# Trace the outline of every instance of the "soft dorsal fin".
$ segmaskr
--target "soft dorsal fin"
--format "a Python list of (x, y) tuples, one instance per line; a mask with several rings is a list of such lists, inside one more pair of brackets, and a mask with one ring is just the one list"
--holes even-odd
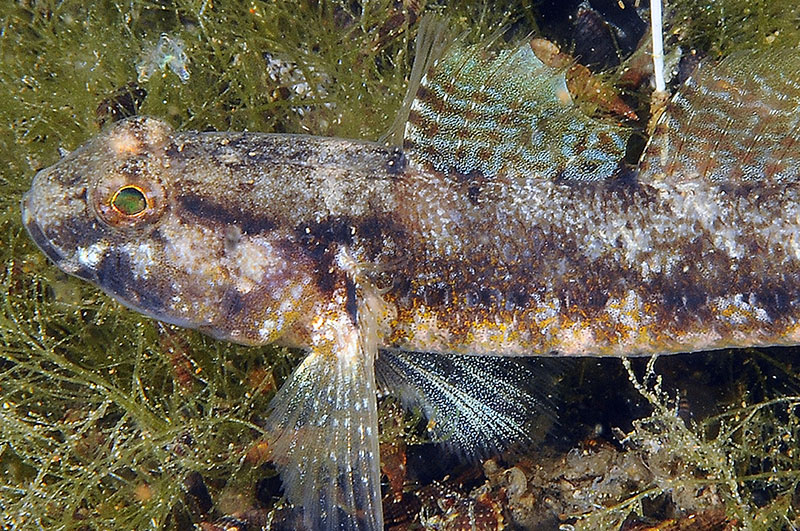
[(740, 52), (718, 64), (702, 63), (670, 101), (658, 122), (640, 163), (640, 180), (675, 183), (701, 179), (716, 183), (795, 182), (800, 180), (800, 55), (796, 49), (774, 52)]
[(587, 117), (571, 101), (562, 71), (545, 65), (536, 57), (528, 43), (513, 50), (494, 52), (481, 45), (468, 47), (456, 44), (434, 63), (422, 80), (411, 107), (404, 135), (404, 147), (411, 162), (423, 168), (449, 174), (469, 175), (478, 172), (488, 177), (502, 174), (511, 179), (556, 179), (576, 181), (597, 180), (612, 176), (624, 154), (628, 134), (625, 130)]

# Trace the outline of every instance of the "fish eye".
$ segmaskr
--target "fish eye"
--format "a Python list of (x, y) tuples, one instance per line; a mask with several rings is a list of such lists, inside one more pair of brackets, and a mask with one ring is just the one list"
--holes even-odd
[(90, 187), (89, 201), (94, 212), (102, 222), (115, 229), (140, 229), (150, 226), (159, 219), (166, 209), (166, 201), (165, 190), (157, 176), (147, 175), (143, 177), (112, 173), (101, 177), (97, 182), (94, 187)]
[(140, 187), (133, 185), (127, 185), (118, 189), (114, 194), (110, 203), (113, 209), (120, 214), (127, 217), (134, 217), (142, 215), (148, 207), (148, 200), (144, 192)]

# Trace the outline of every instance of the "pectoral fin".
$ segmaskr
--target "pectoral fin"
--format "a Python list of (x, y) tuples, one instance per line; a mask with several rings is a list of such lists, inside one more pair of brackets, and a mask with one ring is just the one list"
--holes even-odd
[(344, 312), (319, 319), (318, 342), (274, 398), (268, 424), (273, 461), (280, 472), (288, 500), (303, 510), (303, 526), (309, 529), (378, 530), (383, 528), (380, 485), (377, 410), (375, 388), (374, 361), (377, 349), (373, 328), (356, 325), (351, 315)]

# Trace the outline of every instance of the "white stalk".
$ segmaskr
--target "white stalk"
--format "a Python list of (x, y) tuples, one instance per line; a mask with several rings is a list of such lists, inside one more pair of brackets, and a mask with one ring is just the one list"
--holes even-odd
[(664, 67), (664, 59), (662, 27), (662, 9), (661, 0), (650, 0), (651, 27), (652, 41), (652, 54), (654, 69), (655, 91), (660, 92), (665, 92)]

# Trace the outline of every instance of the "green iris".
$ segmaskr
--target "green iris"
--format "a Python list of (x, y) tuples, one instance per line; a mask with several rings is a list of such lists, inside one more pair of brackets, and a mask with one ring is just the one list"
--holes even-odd
[(143, 192), (138, 187), (132, 186), (126, 186), (117, 191), (112, 199), (111, 204), (117, 211), (126, 216), (135, 216), (143, 212), (147, 207), (147, 200)]

